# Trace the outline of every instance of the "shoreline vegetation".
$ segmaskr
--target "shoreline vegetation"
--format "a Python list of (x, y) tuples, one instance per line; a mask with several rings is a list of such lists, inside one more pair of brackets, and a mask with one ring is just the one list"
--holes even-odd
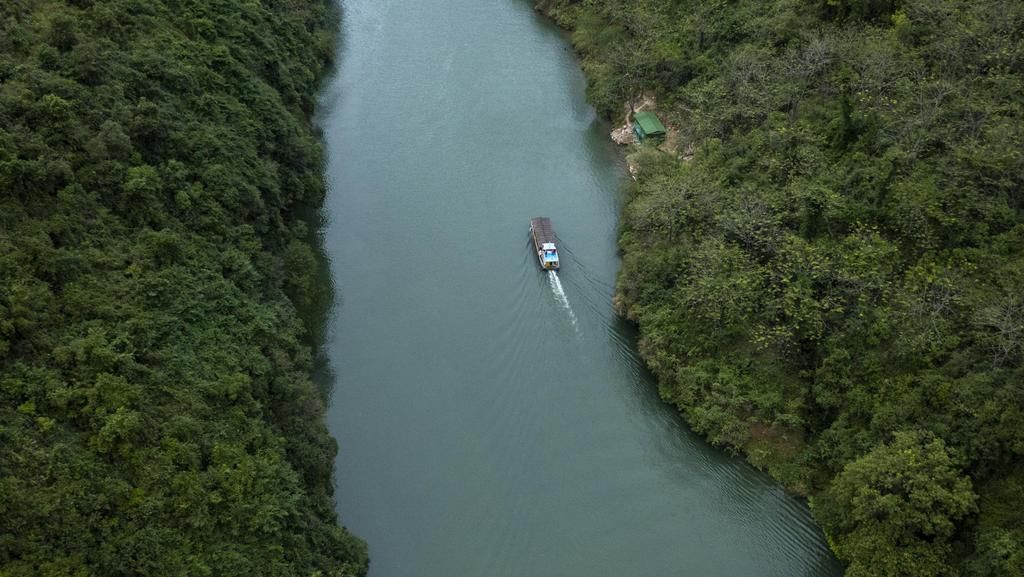
[(670, 155), (648, 146), (631, 147), (630, 163), (636, 170), (619, 227), (623, 259), (615, 307), (640, 327), (640, 352), (658, 378), (661, 397), (677, 406), (693, 428), (713, 443), (741, 453), (792, 491), (809, 498), (811, 509), (851, 577), (1024, 575), (1024, 308), (1024, 153), (1024, 4), (1005, 0), (823, 0), (814, 2), (737, 0), (535, 0), (536, 8), (570, 31), (588, 80), (587, 97), (602, 116), (618, 121), (626, 102), (652, 95), (664, 121), (677, 129)]
[(367, 573), (366, 545), (337, 524), (331, 478), (336, 447), (323, 422), (325, 399), (311, 382), (312, 344), (319, 329), (304, 311), (317, 310), (328, 297), (316, 282), (316, 223), (303, 220), (321, 206), (324, 190), (321, 151), (310, 120), (320, 79), (331, 57), (337, 14), (328, 0), (108, 0), (5, 0), (0, 8), (0, 574), (7, 576), (275, 575), (354, 577)]

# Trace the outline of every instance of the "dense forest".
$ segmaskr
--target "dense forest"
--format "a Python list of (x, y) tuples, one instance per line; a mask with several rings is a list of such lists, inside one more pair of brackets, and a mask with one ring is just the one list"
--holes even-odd
[(335, 14), (326, 0), (4, 0), (0, 5), (0, 574), (7, 576), (352, 576), (366, 574), (365, 545), (337, 525), (332, 493), (334, 444), (322, 421), (325, 399), (310, 379), (316, 311), (328, 296), (316, 286), (316, 210), (324, 194), (319, 146), (310, 121), (318, 79), (330, 57)]
[(1024, 576), (1024, 191), (1024, 3), (1011, 0), (540, 0), (537, 7), (570, 29), (588, 77), (588, 98), (603, 115), (620, 121), (627, 102), (644, 95), (673, 129), (665, 145), (635, 147), (629, 155), (639, 177), (629, 188), (620, 234), (623, 264), (616, 306), (641, 327), (641, 352), (659, 379), (662, 394), (709, 440), (741, 452), (795, 492), (809, 496), (811, 507), (850, 576)]

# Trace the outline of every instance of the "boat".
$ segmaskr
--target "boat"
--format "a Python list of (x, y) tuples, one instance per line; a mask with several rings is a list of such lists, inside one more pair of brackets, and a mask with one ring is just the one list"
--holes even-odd
[(559, 257), (556, 242), (557, 238), (551, 225), (549, 217), (533, 217), (530, 223), (530, 232), (534, 247), (541, 267), (546, 270), (559, 270)]

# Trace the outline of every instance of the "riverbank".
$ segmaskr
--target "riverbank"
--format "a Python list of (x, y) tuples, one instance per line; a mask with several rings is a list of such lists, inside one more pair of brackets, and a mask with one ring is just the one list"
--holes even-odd
[(41, 575), (326, 575), (357, 577), (367, 573), (366, 546), (339, 525), (333, 502), (332, 468), (336, 447), (323, 422), (325, 399), (310, 381), (312, 320), (296, 311), (315, 311), (325, 292), (316, 286), (312, 226), (304, 216), (324, 200), (322, 161), (310, 118), (324, 65), (331, 58), (336, 17), (328, 1), (187, 3), (115, 0), (107, 2), (6, 2), (0, 8), (0, 486), (0, 574), (13, 577)]
[[(1024, 318), (1012, 288), (1021, 284), (1022, 222), (1017, 196), (1024, 167), (1014, 151), (1022, 139), (1021, 104), (998, 86), (1024, 87), (1021, 68), (1003, 59), (1021, 52), (1022, 10), (1012, 3), (946, 3), (941, 14), (912, 3), (890, 13), (884, 6), (831, 3), (820, 7), (744, 2), (730, 4), (543, 0), (536, 7), (570, 31), (588, 78), (587, 97), (602, 114), (615, 117), (627, 100), (647, 91), (656, 94), (662, 118), (681, 128), (675, 155), (635, 152), (638, 181), (630, 188), (619, 240), (624, 256), (616, 297), (617, 308), (640, 327), (642, 356), (658, 377), (662, 398), (676, 405), (693, 428), (715, 443), (741, 452), (794, 492), (811, 496), (812, 509), (852, 573), (891, 575), (988, 575), (1021, 573), (1024, 565), (1022, 518), (1007, 508), (1005, 497), (1024, 488), (1024, 473), (1018, 465), (1024, 434), (1024, 402), (1016, 391), (1024, 346), (1004, 328)], [(977, 41), (951, 61), (947, 49)]]

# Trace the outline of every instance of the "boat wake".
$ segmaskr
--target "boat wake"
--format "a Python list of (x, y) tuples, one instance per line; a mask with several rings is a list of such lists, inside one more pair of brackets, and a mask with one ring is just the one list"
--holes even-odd
[(548, 270), (549, 279), (549, 283), (555, 296), (557, 302), (568, 312), (574, 328), (578, 328), (576, 316), (571, 306), (558, 276), (557, 271), (553, 270)]

